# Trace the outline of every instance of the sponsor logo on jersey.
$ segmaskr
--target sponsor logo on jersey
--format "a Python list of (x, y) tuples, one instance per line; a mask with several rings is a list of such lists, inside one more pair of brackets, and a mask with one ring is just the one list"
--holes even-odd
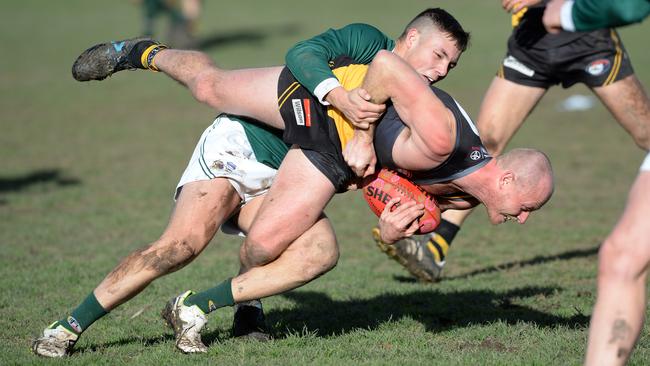
[(82, 328), (79, 323), (74, 317), (70, 316), (68, 316), (67, 321), (70, 326), (76, 331), (74, 332), (80, 333), (82, 332)]
[(301, 126), (305, 126), (305, 117), (304, 110), (302, 105), (302, 101), (299, 99), (292, 99), (292, 103), (295, 120), (297, 125)]
[(471, 153), (470, 151), (469, 157), (471, 160), (476, 161), (482, 158), (483, 156), (483, 154), (480, 148), (473, 147)]
[(513, 56), (508, 56), (504, 59), (503, 64), (503, 66), (512, 69), (521, 73), (527, 76), (528, 77), (532, 77), (535, 73), (536, 72), (523, 64)]
[(609, 71), (611, 67), (611, 64), (609, 60), (605, 59), (602, 59), (591, 62), (586, 68), (585, 71), (591, 75), (596, 76), (602, 75), (603, 74)]

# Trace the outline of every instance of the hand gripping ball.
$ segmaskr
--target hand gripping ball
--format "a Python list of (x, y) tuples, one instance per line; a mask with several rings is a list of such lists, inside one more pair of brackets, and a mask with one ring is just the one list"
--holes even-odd
[(368, 184), (363, 187), (364, 197), (372, 211), (379, 217), (383, 211), (386, 205), (392, 198), (401, 197), (400, 203), (412, 200), (418, 203), (423, 203), (425, 212), (419, 219), (419, 228), (416, 234), (423, 234), (431, 232), (439, 225), (441, 212), (436, 202), (434, 197), (423, 190), (408, 179), (389, 169), (382, 169)]

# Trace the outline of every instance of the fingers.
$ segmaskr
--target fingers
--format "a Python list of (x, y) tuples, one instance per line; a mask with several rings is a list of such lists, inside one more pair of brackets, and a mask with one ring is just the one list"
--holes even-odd
[(369, 93), (365, 89), (361, 88), (357, 88), (356, 93), (361, 99), (355, 101), (361, 111), (366, 112), (372, 114), (382, 114), (386, 108), (385, 104), (376, 104), (371, 102), (371, 97)]
[(366, 130), (369, 128), (370, 124), (376, 121), (376, 119), (374, 120), (367, 120), (369, 119), (360, 120), (350, 119), (350, 121), (353, 125), (355, 127), (359, 129)]
[(413, 235), (419, 228), (419, 220), (415, 219), (416, 220), (413, 220), (409, 227), (406, 230), (404, 234), (405, 237), (409, 237)]
[(375, 164), (373, 163), (369, 164), (365, 170), (365, 171), (361, 177), (365, 178), (366, 177), (373, 175), (375, 172)]

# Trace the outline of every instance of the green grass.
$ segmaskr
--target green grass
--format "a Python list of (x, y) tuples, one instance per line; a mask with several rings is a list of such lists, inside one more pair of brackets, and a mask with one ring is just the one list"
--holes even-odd
[[(509, 146), (533, 146), (545, 150), (552, 159), (557, 177), (556, 196), (525, 225), (490, 226), (482, 212), (473, 215), (462, 229), (450, 253), (444, 281), (434, 285), (414, 283), (401, 268), (374, 248), (369, 232), (376, 220), (356, 192), (336, 197), (327, 211), (336, 229), (342, 254), (336, 269), (304, 288), (265, 300), (265, 308), (276, 340), (268, 344), (243, 343), (230, 339), (231, 309), (220, 310), (211, 316), (206, 339), (212, 344), (208, 355), (187, 357), (174, 351), (173, 338), (157, 315), (165, 300), (188, 288), (205, 289), (236, 273), (239, 239), (220, 235), (194, 263), (179, 272), (156, 281), (140, 295), (95, 324), (81, 339), (70, 364), (369, 364), (580, 364), (584, 352), (588, 319), (595, 298), (596, 250), (622, 211), (626, 194), (643, 155), (601, 105), (587, 112), (559, 113), (554, 106), (571, 93), (589, 93), (584, 87), (550, 91)], [(81, 50), (99, 41), (130, 36), (140, 31), (139, 14), (130, 2), (69, 1), (62, 4), (32, 0), (6, 3), (0, 15), (0, 128), (0, 249), (0, 364), (50, 364), (28, 352), (30, 342), (44, 327), (77, 305), (123, 256), (157, 238), (167, 222), (173, 189), (202, 131), (216, 113), (196, 103), (187, 92), (163, 76), (142, 72), (122, 73), (103, 83), (76, 83), (70, 76), (70, 64)], [(225, 67), (251, 67), (283, 63), (284, 52), (295, 42), (329, 28), (357, 21), (371, 22), (395, 37), (409, 18), (431, 3), (419, 2), (335, 1), (302, 3), (283, 1), (207, 2), (200, 26), (201, 35), (219, 40), (208, 52)], [(442, 84), (473, 116), (505, 50), (510, 21), (496, 1), (444, 1), (435, 3), (452, 11), (473, 34), (472, 45), (455, 71)], [(620, 31), (640, 77), (646, 86), (650, 80), (650, 54), (647, 48), (647, 23)], [(642, 365), (650, 358), (650, 340), (646, 326), (630, 364)]]

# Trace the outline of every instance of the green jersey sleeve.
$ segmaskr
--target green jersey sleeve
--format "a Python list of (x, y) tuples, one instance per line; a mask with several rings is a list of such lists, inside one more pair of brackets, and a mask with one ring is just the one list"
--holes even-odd
[(636, 23), (641, 21), (650, 14), (650, 0), (576, 0), (573, 5), (571, 16), (572, 16), (576, 31), (587, 31), (602, 28), (614, 27)]
[(347, 56), (360, 63), (367, 64), (373, 59), (377, 52), (383, 49), (393, 50), (395, 42), (372, 25), (356, 23), (348, 25), (340, 29), (330, 29), (323, 33), (312, 38), (298, 43), (289, 50), (286, 56), (286, 64), (296, 79), (312, 93), (319, 84), (326, 79), (335, 77), (331, 71), (328, 62), (340, 56)]

